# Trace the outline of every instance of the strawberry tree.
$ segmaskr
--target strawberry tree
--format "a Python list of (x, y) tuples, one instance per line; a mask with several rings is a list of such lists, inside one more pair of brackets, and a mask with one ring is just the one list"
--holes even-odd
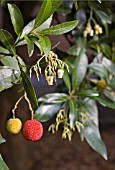
[[(106, 2), (101, 3), (101, 1), (94, 2), (88, 1), (78, 2), (74, 0), (68, 2), (60, 0), (43, 0), (41, 7), (35, 19), (25, 25), (21, 10), (13, 3), (6, 3), (11, 21), (17, 38), (14, 38), (8, 30), (0, 29), (0, 39), (1, 43), (0, 50), (0, 91), (10, 88), (15, 84), (23, 83), (23, 96), (21, 96), (12, 109), (12, 119), (9, 119), (6, 123), (6, 129), (11, 133), (16, 134), (22, 131), (22, 135), (28, 140), (36, 141), (40, 139), (43, 134), (43, 128), (41, 123), (50, 120), (55, 114), (55, 122), (49, 126), (48, 131), (51, 131), (53, 134), (57, 132), (59, 128), (62, 128), (62, 138), (71, 141), (73, 133), (79, 133), (81, 140), (85, 139), (92, 148), (100, 154), (103, 158), (107, 160), (107, 154), (106, 147), (101, 137), (99, 129), (98, 111), (97, 102), (101, 104), (104, 107), (108, 107), (115, 110), (115, 54), (114, 29), (112, 29), (115, 23), (112, 16), (112, 9), (108, 11)], [(58, 78), (63, 79), (62, 83), (57, 88), (55, 92), (47, 94), (37, 99), (35, 90), (30, 79), (34, 71), (39, 82), (39, 78), (41, 74), (44, 74), (45, 79), (48, 86), (55, 84)], [(28, 57), (32, 57), (36, 46), (39, 50), (40, 54), (36, 63), (27, 66), (17, 52), (17, 47), (21, 46), (26, 44), (28, 52)], [(15, 112), (21, 100), (26, 100), (31, 113), (30, 120), (28, 120), (22, 125), (21, 121), (16, 117)], [(65, 53), (56, 48), (52, 48), (51, 42), (49, 36), (63, 35), (64, 34), (71, 46)], [(64, 15), (66, 18), (67, 22), (61, 23), (58, 17), (58, 13)], [(53, 26), (51, 24), (54, 12), (57, 20), (58, 24)], [(4, 170), (9, 169), (0, 157), (0, 165)], [(0, 143), (5, 142), (4, 138), (0, 135)], [(29, 76), (27, 76), (27, 71), (29, 72)], [(4, 4), (3, 0), (0, 4)]]

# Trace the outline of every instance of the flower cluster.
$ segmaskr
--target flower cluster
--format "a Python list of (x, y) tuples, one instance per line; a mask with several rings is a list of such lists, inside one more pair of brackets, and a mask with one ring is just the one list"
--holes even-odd
[(41, 74), (41, 70), (40, 63), (41, 60), (45, 59), (46, 66), (45, 69), (45, 77), (48, 84), (49, 85), (53, 85), (53, 82), (56, 81), (56, 77), (61, 78), (63, 78), (64, 70), (66, 68), (68, 72), (69, 70), (69, 69), (68, 65), (64, 62), (62, 60), (58, 59), (58, 56), (52, 51), (51, 50), (48, 56), (43, 55), (37, 62), (34, 66), (31, 67), (30, 72), (30, 78), (31, 76), (32, 70), (33, 68), (35, 72), (38, 79), (39, 81), (39, 74)]
[(95, 32), (96, 36), (98, 34), (102, 34), (103, 30), (102, 32), (102, 27), (101, 27), (97, 24), (95, 24), (94, 29), (90, 26), (92, 25), (88, 23), (85, 29), (83, 34), (85, 38), (86, 36), (87, 38), (88, 33), (90, 36), (93, 36)]
[(50, 125), (48, 130), (51, 131), (52, 131), (53, 135), (57, 130), (58, 132), (59, 126), (61, 123), (63, 126), (62, 138), (64, 139), (68, 138), (69, 140), (70, 141), (71, 141), (73, 133), (75, 130), (76, 128), (80, 134), (81, 130), (81, 129), (85, 128), (84, 127), (83, 123), (79, 121), (75, 121), (75, 124), (72, 128), (69, 121), (69, 116), (65, 109), (62, 110), (61, 109), (57, 115), (56, 120), (56, 122), (54, 124)]

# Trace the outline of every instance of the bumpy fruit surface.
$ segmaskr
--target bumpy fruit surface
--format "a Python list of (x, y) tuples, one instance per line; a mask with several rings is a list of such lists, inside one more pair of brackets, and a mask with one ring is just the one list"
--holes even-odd
[(28, 120), (24, 122), (22, 129), (22, 134), (25, 139), (32, 141), (36, 141), (40, 139), (42, 137), (43, 133), (43, 127), (41, 123), (36, 120)]
[(12, 118), (8, 120), (6, 124), (6, 127), (7, 131), (8, 131), (13, 134), (18, 134), (20, 132), (22, 125), (22, 123), (20, 119), (16, 118)]

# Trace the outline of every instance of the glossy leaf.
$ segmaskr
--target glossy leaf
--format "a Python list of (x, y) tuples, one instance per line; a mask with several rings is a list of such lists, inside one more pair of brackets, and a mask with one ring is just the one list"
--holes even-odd
[(20, 36), (23, 29), (24, 23), (22, 15), (18, 7), (14, 4), (8, 4), (8, 8), (10, 13), (11, 20), (15, 31), (18, 36)]
[(44, 0), (40, 9), (40, 11), (39, 11), (37, 16), (35, 20), (34, 28), (36, 28), (45, 22), (51, 15), (52, 1), (50, 0), (46, 1), (48, 0)]
[(111, 24), (111, 16), (106, 13), (105, 12), (100, 10), (96, 8), (94, 11), (97, 16), (98, 19), (101, 20), (102, 23), (105, 24)]
[(60, 5), (62, 1), (63, 0), (47, 0), (49, 1), (45, 0), (44, 0), (40, 9), (40, 11), (39, 11), (37, 16), (35, 20), (34, 28), (36, 28), (42, 24), (56, 11)]
[(58, 10), (57, 11), (59, 14), (64, 15), (64, 16), (69, 14), (70, 13), (71, 13), (73, 5), (73, 0), (69, 1), (68, 2), (66, 1), (62, 1), (62, 3)]
[(63, 104), (67, 99), (67, 95), (63, 93), (53, 93), (51, 94), (47, 94), (44, 96), (38, 99), (38, 102), (39, 106), (35, 112), (34, 120), (35, 119), (36, 119), (43, 122), (47, 121), (53, 117), (55, 113), (56, 113), (61, 109), (63, 108)]
[(100, 96), (99, 95), (96, 91), (87, 89), (83, 89), (77, 92), (78, 97), (79, 96), (83, 96), (90, 97)]
[(40, 43), (43, 49), (45, 56), (48, 56), (50, 52), (51, 48), (51, 43), (48, 37), (44, 36), (38, 36), (39, 40)]
[(114, 75), (115, 75), (115, 64), (110, 60), (105, 57), (103, 57), (102, 62), (103, 66), (105, 66), (109, 71), (111, 73)]
[(41, 53), (41, 55), (42, 55), (44, 51), (42, 45), (39, 41), (38, 37), (32, 36), (29, 37), (32, 42), (38, 47)]
[(104, 90), (103, 92), (105, 96), (109, 99), (114, 102), (115, 105), (115, 92), (107, 91), (109, 90)]
[(77, 11), (78, 9), (78, 4), (77, 0), (74, 0), (74, 5), (76, 9)]
[(3, 54), (2, 58), (0, 55), (0, 62), (4, 65), (12, 69), (19, 70), (20, 70), (18, 64), (17, 60), (13, 57), (9, 56), (4, 56)]
[(101, 49), (103, 53), (104, 53), (107, 58), (111, 59), (112, 55), (112, 50), (110, 46), (106, 44), (101, 44)]
[(35, 32), (39, 32), (47, 28), (49, 28), (50, 24), (51, 24), (52, 18), (53, 15), (51, 15), (45, 22), (34, 30)]
[(95, 101), (96, 100), (102, 105), (105, 107), (108, 107), (112, 109), (115, 109), (115, 103), (111, 103), (113, 102), (106, 100), (108, 99), (105, 99), (100, 96), (99, 97), (95, 97)]
[(52, 118), (62, 107), (62, 104), (60, 103), (56, 104), (55, 102), (55, 104), (51, 103), (43, 103), (43, 104), (39, 106), (39, 107), (35, 112), (34, 119), (37, 119), (38, 121), (45, 122)]
[(51, 35), (61, 35), (68, 32), (72, 30), (77, 26), (78, 22), (77, 20), (73, 20), (75, 21), (71, 21), (56, 25), (57, 26), (51, 26), (50, 28), (42, 30), (40, 33), (42, 34)]
[(0, 32), (0, 39), (3, 44), (6, 48), (11, 54), (15, 55), (16, 53), (14, 42), (14, 40), (12, 36), (8, 31), (1, 29)]
[(26, 34), (24, 37), (27, 44), (28, 52), (29, 57), (31, 57), (33, 55), (34, 49), (34, 44), (29, 38)]
[(70, 55), (76, 56), (79, 55), (80, 49), (80, 44), (76, 43), (78, 44), (75, 44), (71, 47), (68, 49), (67, 53)]
[(74, 90), (79, 87), (79, 86), (83, 80), (85, 76), (87, 69), (88, 64), (88, 60), (86, 54), (84, 53), (80, 53), (79, 56), (77, 56), (75, 60), (74, 65), (72, 76), (72, 89)]
[(6, 141), (2, 136), (0, 133), (0, 144), (4, 143)]
[(106, 160), (107, 160), (107, 154), (106, 147), (102, 139), (101, 138), (100, 133), (98, 127), (99, 126), (97, 126), (91, 121), (89, 121), (85, 127), (84, 126), (83, 132), (82, 132), (86, 140), (91, 147), (96, 151)]
[(30, 33), (34, 26), (35, 20), (36, 19), (33, 20), (26, 25), (23, 29), (21, 36), (18, 38), (20, 39), (24, 38), (25, 35)]
[(1, 66), (0, 69), (0, 92), (11, 87), (15, 84), (17, 84), (20, 80), (20, 72), (17, 70), (12, 69), (5, 66)]
[(78, 119), (76, 108), (73, 100), (71, 98), (69, 101), (69, 109), (70, 109), (69, 113), (69, 117), (70, 127), (73, 128), (75, 124), (75, 123)]
[(25, 40), (21, 40), (21, 41), (15, 43), (15, 45), (16, 47), (24, 45), (26, 45), (26, 41)]
[(30, 81), (25, 72), (21, 69), (21, 74), (23, 85), (29, 99), (33, 104), (36, 109), (38, 106), (38, 102), (36, 96), (36, 94), (31, 82)]
[[(25, 35), (25, 34), (29, 34), (32, 30), (34, 26), (35, 20), (36, 19), (33, 20), (27, 24), (24, 28), (20, 37), (21, 40)], [(34, 30), (36, 32), (38, 32), (44, 29), (49, 28), (50, 25), (52, 20), (52, 14), (45, 22)]]
[(2, 158), (1, 153), (0, 155), (0, 169), (3, 170), (9, 170), (9, 169), (6, 164)]
[(71, 90), (71, 84), (69, 74), (65, 69), (64, 72), (63, 79), (65, 84), (69, 91)]
[(79, 54), (84, 41), (84, 39), (80, 37), (78, 37), (76, 43), (67, 50), (67, 52), (69, 55), (78, 56)]
[(0, 53), (5, 54), (9, 54), (9, 51), (1, 46), (0, 47)]
[[(87, 112), (90, 116), (90, 120), (91, 120), (98, 126), (99, 125), (98, 116), (98, 110), (97, 106), (96, 101), (88, 98), (85, 98), (84, 101), (85, 106), (87, 110)], [(89, 117), (87, 117), (86, 121), (88, 121)]]
[(70, 57), (68, 57), (64, 59), (64, 63), (65, 62), (68, 64), (69, 68), (69, 72), (71, 75), (74, 68), (74, 60), (75, 62), (74, 58)]
[(94, 71), (95, 73), (96, 74), (100, 76), (102, 78), (107, 78), (108, 76), (108, 72), (107, 68), (103, 65), (99, 63), (91, 63), (88, 67)]
[(56, 103), (61, 103), (67, 101), (67, 99), (68, 95), (64, 93), (49, 93), (51, 94), (47, 94), (43, 96), (38, 99), (38, 102), (45, 102), (48, 103), (46, 102), (51, 103), (49, 102)]
[(109, 86), (114, 89), (115, 89), (115, 77), (109, 81)]

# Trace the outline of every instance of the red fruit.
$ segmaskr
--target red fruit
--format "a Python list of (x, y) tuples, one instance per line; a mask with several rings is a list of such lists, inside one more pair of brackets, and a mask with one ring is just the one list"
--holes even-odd
[(42, 137), (43, 133), (43, 127), (41, 123), (36, 120), (28, 120), (24, 122), (22, 129), (22, 134), (25, 139), (32, 141), (36, 141), (40, 139)]

